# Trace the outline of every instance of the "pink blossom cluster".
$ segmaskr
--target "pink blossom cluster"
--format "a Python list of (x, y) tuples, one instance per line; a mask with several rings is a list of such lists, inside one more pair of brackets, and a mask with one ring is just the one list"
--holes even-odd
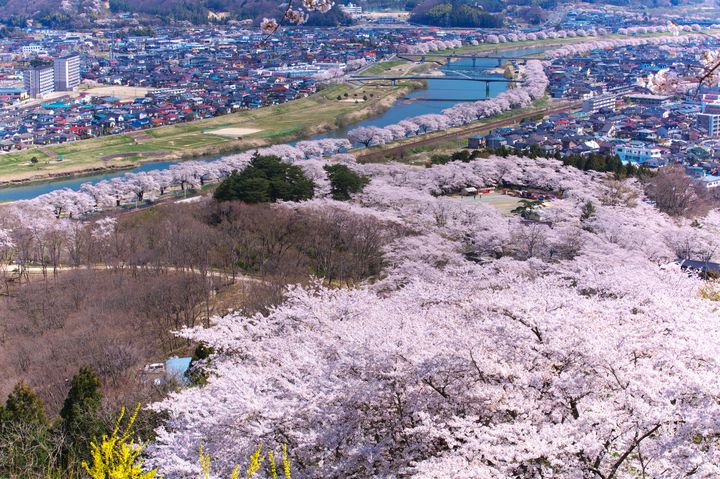
[[(150, 462), (168, 477), (194, 477), (198, 472), (197, 449), (202, 443), (220, 474), (228, 473), (261, 442), (270, 450), (288, 444), (298, 477), (447, 477), (488, 478), (511, 477), (635, 477), (640, 470), (648, 477), (717, 477), (720, 473), (719, 418), (720, 331), (717, 327), (717, 303), (699, 294), (706, 284), (673, 265), (678, 244), (691, 244), (695, 251), (717, 251), (720, 215), (712, 212), (702, 228), (668, 218), (643, 201), (617, 200), (611, 179), (601, 173), (582, 173), (555, 160), (493, 157), (468, 163), (451, 163), (426, 169), (397, 164), (357, 165), (373, 179), (357, 201), (343, 205), (324, 198), (283, 208), (341, 208), (401, 227), (411, 233), (388, 244), (384, 275), (356, 288), (333, 288), (316, 285), (289, 288), (285, 302), (265, 314), (249, 316), (237, 311), (214, 319), (212, 327), (183, 330), (181, 336), (214, 346), (207, 386), (182, 390), (151, 407), (169, 416), (148, 450)], [(564, 195), (539, 211), (541, 221), (525, 221), (515, 215), (507, 217), (484, 201), (442, 195), (468, 185), (547, 188)], [(595, 213), (584, 219), (581, 208), (591, 200)], [(641, 196), (639, 186), (628, 179), (624, 188)]]
[(612, 39), (566, 45), (558, 49), (547, 52), (547, 56), (556, 58), (584, 54), (594, 50), (610, 49), (627, 46), (654, 45), (673, 44), (689, 44), (703, 39), (702, 35), (690, 34), (677, 37), (668, 36), (664, 36), (645, 38), (619, 39)]
[(401, 53), (414, 54), (424, 54), (439, 51), (454, 49), (462, 47), (462, 40), (434, 40), (432, 41), (424, 42), (413, 44), (403, 44), (398, 47), (398, 51)]
[(513, 32), (497, 35), (493, 34), (485, 36), (482, 40), (486, 43), (496, 44), (501, 43), (508, 43), (554, 39), (573, 37), (587, 37), (604, 36), (608, 35), (608, 31), (603, 28), (592, 28), (588, 29), (548, 31), (543, 31), (527, 33), (521, 32), (517, 33)]
[(618, 29), (618, 33), (622, 35), (643, 35), (657, 33), (669, 32), (676, 36), (681, 32), (699, 32), (703, 29), (699, 24), (687, 25), (678, 25), (673, 23), (669, 23), (665, 25), (640, 26), (636, 26)]

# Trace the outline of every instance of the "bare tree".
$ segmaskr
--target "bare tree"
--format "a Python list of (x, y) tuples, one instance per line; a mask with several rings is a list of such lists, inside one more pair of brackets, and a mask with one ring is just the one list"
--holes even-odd
[(514, 230), (511, 235), (511, 247), (515, 255), (522, 259), (526, 259), (543, 256), (546, 252), (548, 240), (546, 230), (548, 226), (544, 224), (536, 222), (531, 222), (521, 225)]
[(654, 201), (658, 209), (672, 216), (678, 217), (682, 216), (687, 217), (702, 216), (706, 214), (711, 206), (698, 187), (686, 173), (681, 165), (671, 165), (661, 169), (647, 181), (645, 191), (649, 198)]

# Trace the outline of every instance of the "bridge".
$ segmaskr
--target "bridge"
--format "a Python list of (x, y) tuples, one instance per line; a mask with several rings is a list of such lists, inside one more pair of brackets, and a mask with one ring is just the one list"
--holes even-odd
[(489, 78), (480, 78), (462, 74), (446, 76), (424, 76), (418, 75), (396, 76), (351, 76), (348, 81), (359, 81), (363, 82), (368, 81), (390, 81), (392, 85), (396, 85), (398, 81), (409, 80), (460, 80), (481, 82), (485, 82), (486, 97), (490, 97), (490, 83), (508, 83), (512, 84), (517, 83), (522, 83), (522, 80), (508, 79), (499, 77)]

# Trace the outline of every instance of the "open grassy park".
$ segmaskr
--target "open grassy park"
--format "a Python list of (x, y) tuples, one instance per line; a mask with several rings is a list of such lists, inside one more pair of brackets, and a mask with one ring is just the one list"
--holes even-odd
[(130, 167), (141, 162), (176, 159), (209, 154), (217, 154), (293, 140), (336, 128), (379, 112), (391, 106), (394, 100), (413, 87), (408, 83), (395, 86), (381, 85), (333, 85), (312, 96), (286, 103), (197, 121), (58, 145), (34, 148), (0, 155), (0, 182), (39, 180), (55, 176), (67, 175), (101, 169)]

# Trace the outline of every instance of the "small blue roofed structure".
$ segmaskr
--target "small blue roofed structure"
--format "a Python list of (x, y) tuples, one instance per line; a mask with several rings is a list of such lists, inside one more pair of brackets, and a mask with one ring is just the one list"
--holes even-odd
[(473, 149), (479, 149), (483, 147), (485, 143), (485, 138), (482, 136), (473, 136), (468, 138), (468, 148)]
[(67, 109), (71, 108), (71, 106), (67, 104), (60, 102), (54, 102), (56, 103), (52, 103), (41, 105), (45, 108), (50, 109)]
[(189, 369), (192, 359), (191, 357), (172, 357), (165, 362), (165, 378), (169, 381), (173, 380), (182, 383), (187, 383), (187, 378), (186, 374)]

